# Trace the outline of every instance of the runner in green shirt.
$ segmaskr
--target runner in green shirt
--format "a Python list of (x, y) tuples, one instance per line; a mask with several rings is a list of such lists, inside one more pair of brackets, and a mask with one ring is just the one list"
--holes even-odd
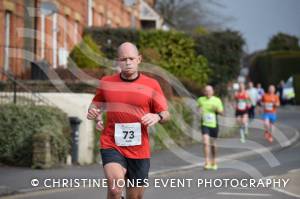
[(216, 139), (218, 136), (218, 127), (217, 114), (223, 114), (223, 106), (222, 102), (219, 97), (214, 96), (214, 91), (212, 86), (208, 85), (207, 85), (204, 90), (205, 96), (201, 97), (198, 98), (197, 103), (197, 104), (200, 109), (201, 113), (201, 128), (204, 146), (205, 163), (204, 168), (205, 169), (210, 169), (217, 170), (218, 168), (216, 161)]

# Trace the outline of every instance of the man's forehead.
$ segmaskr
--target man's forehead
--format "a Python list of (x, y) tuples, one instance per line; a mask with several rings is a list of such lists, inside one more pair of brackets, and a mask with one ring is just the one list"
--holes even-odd
[(212, 86), (207, 86), (206, 85), (205, 90), (209, 91), (213, 90)]
[(132, 49), (126, 50), (127, 49), (122, 49), (120, 52), (119, 50), (118, 57), (137, 57), (139, 55), (138, 52), (137, 52)]
[(118, 54), (119, 58), (121, 56), (127, 55), (134, 56), (140, 55), (139, 54), (137, 47), (134, 44), (127, 42), (122, 44), (121, 44), (118, 49)]

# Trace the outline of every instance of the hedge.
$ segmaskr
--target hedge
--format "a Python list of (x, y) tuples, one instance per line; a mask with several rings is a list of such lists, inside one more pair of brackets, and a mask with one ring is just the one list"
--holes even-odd
[(74, 47), (69, 56), (68, 61), (68, 66), (71, 67), (72, 63), (76, 63), (76, 65), (80, 68), (97, 68), (101, 66), (101, 62), (97, 61), (103, 57), (103, 54), (100, 49), (101, 47), (97, 45), (93, 39), (89, 35), (85, 35), (87, 36), (84, 36), (82, 41)]
[(33, 144), (32, 140), (34, 135), (38, 133), (47, 133), (51, 135), (51, 154), (55, 156), (54, 159), (60, 161), (64, 161), (70, 149), (70, 128), (68, 118), (60, 109), (52, 107), (42, 106), (21, 106), (10, 104), (5, 105), (0, 105), (0, 162), (8, 165), (27, 166), (31, 166), (33, 157)]
[(193, 38), (184, 33), (173, 31), (169, 31), (167, 32), (158, 30), (140, 31), (129, 29), (117, 29), (95, 28), (90, 28), (85, 30), (85, 35), (90, 35), (101, 48), (107, 58), (113, 59), (117, 56), (116, 54), (118, 46), (125, 41), (129, 41), (137, 45), (143, 57), (144, 61), (157, 65), (163, 68), (174, 75), (181, 80), (187, 79), (192, 81), (194, 86), (200, 87), (207, 83), (209, 72), (207, 60), (204, 56), (197, 56), (195, 52), (195, 44)]
[(254, 57), (250, 64), (250, 74), (249, 72), (250, 79), (256, 83), (262, 83), (263, 88), (267, 88), (271, 84), (278, 84), (282, 80), (287, 80), (291, 76), (296, 74), (300, 74), (300, 51), (276, 51), (272, 52), (265, 52), (261, 53)]
[(130, 41), (138, 46), (145, 62), (158, 65), (175, 75), (187, 88), (190, 91), (197, 95), (201, 94), (200, 90), (204, 84), (208, 83), (219, 86), (221, 91), (224, 86), (229, 81), (236, 78), (240, 70), (240, 63), (243, 53), (243, 46), (245, 42), (239, 32), (230, 30), (200, 34), (190, 35), (176, 31), (143, 30), (139, 31), (130, 29), (89, 28), (85, 30), (85, 35), (91, 35), (97, 44), (101, 46), (105, 56), (111, 59), (116, 57), (116, 52), (119, 45), (125, 41)]
[(151, 128), (150, 129), (150, 139), (152, 140), (151, 145), (151, 151), (158, 151), (172, 146), (165, 146), (168, 142), (167, 138), (170, 138), (175, 143), (180, 146), (186, 146), (197, 142), (192, 138), (192, 132), (188, 131), (185, 131), (184, 127), (177, 121), (182, 117), (183, 121), (188, 127), (192, 127), (193, 118), (193, 112), (183, 101), (183, 99), (174, 97), (170, 102), (169, 100), (169, 105), (170, 113), (172, 116), (169, 121), (163, 124), (164, 125), (158, 124)]
[(208, 34), (193, 35), (195, 42), (195, 50), (198, 55), (202, 55), (207, 58), (209, 63), (209, 67), (212, 72), (209, 82), (214, 85), (220, 84), (224, 84), (231, 80), (235, 79), (238, 75), (240, 71), (240, 62), (243, 55), (243, 46), (245, 43), (245, 41), (238, 31), (225, 30), (227, 31), (222, 31), (212, 32)]
[(116, 29), (107, 28), (95, 27), (91, 27), (93, 28), (88, 28), (84, 30), (84, 35), (90, 35), (94, 40), (101, 48), (107, 58), (112, 59), (116, 58), (117, 49), (119, 45), (123, 43), (125, 41), (129, 41), (136, 44), (138, 43), (139, 37), (138, 31), (134, 29), (124, 29), (120, 28)]
[[(210, 72), (208, 68), (208, 64), (207, 59), (203, 56), (197, 56), (195, 50), (195, 43), (193, 39), (187, 35), (183, 33), (174, 31), (167, 31), (169, 32), (153, 30), (151, 31), (140, 31), (138, 45), (142, 53), (151, 49), (154, 56), (145, 57), (149, 60), (151, 60), (156, 64), (160, 66), (174, 75), (181, 80), (191, 80), (195, 85), (200, 87), (207, 83)], [(153, 52), (157, 52), (156, 54)], [(144, 53), (144, 57), (146, 56)]]

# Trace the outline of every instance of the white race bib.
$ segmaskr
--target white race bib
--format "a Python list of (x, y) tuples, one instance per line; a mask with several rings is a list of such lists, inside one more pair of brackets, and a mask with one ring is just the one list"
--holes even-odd
[(245, 110), (246, 108), (246, 104), (247, 106), (246, 102), (242, 101), (239, 101), (238, 104), (238, 109), (241, 110)]
[(141, 145), (141, 123), (116, 123), (115, 126), (115, 131), (114, 136), (116, 145), (119, 146), (130, 146)]
[(216, 121), (216, 116), (215, 118), (216, 115), (212, 113), (204, 113), (203, 116), (203, 122), (206, 123), (215, 123)]
[(270, 111), (274, 110), (273, 109), (273, 103), (265, 103), (265, 110)]

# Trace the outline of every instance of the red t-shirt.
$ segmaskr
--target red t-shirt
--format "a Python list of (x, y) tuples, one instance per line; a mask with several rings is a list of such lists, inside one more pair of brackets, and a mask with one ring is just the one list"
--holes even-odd
[(250, 98), (247, 92), (245, 91), (243, 92), (237, 92), (235, 95), (235, 99), (237, 103), (236, 106), (236, 110), (241, 111), (246, 111), (250, 108), (249, 107)]
[(101, 135), (100, 140), (101, 148), (104, 149), (113, 148), (119, 151), (123, 155), (128, 158), (141, 159), (150, 158), (150, 150), (148, 130), (147, 127), (141, 124), (141, 145), (129, 146), (118, 146), (116, 145), (114, 136), (116, 123), (141, 123), (141, 117), (148, 113), (158, 113), (167, 110), (167, 102), (159, 84), (156, 80), (139, 73), (139, 77), (133, 81), (124, 80), (120, 77), (120, 73), (115, 75), (103, 77), (100, 81), (99, 87), (93, 100), (94, 104), (100, 103), (102, 108), (104, 106), (107, 113), (107, 121), (104, 129)]

